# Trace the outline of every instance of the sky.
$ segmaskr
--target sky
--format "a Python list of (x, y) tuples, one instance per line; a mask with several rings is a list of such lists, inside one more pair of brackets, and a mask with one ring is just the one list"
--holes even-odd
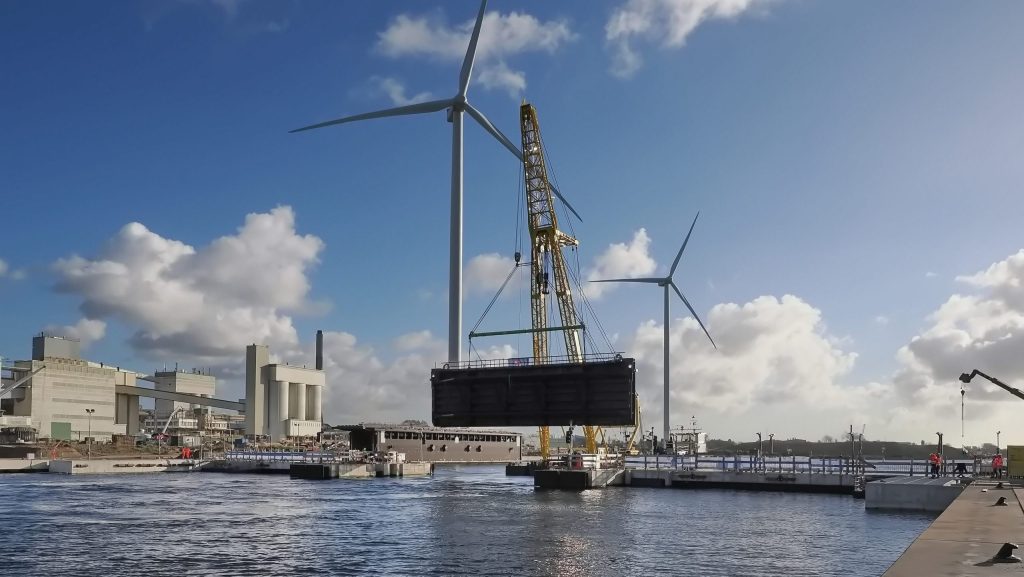
[[(730, 0), (625, 0), (546, 2), (489, 2), (468, 100), (517, 143), (518, 106), (525, 99), (535, 104), (554, 181), (583, 218), (559, 220), (581, 243), (569, 260), (583, 279), (665, 275), (697, 211), (701, 214), (675, 278), (718, 344), (715, 350), (678, 299), (672, 300), (671, 342), (672, 425), (696, 419), (712, 437), (751, 440), (759, 432), (785, 438), (837, 437), (851, 425), (873, 439), (932, 441), (940, 430), (951, 443), (1024, 442), (1019, 400), (980, 381), (967, 384), (962, 419), (959, 374), (978, 368), (1019, 387), (1024, 381), (1024, 242), (1019, 231), (1024, 173), (1024, 35), (1018, 34), (1024, 6), (1018, 2)], [(218, 397), (241, 397), (245, 344), (265, 342), (279, 361), (311, 364), (314, 332), (327, 332), (327, 422), (429, 419), (429, 369), (446, 359), (451, 132), (443, 111), (288, 134), (291, 129), (332, 118), (454, 95), (476, 1), (128, 0), (114, 3), (0, 2), (0, 126), (0, 258), (0, 357), (28, 358), (31, 336), (44, 330), (81, 339), (87, 358), (147, 372), (167, 366), (209, 367), (219, 376)], [(465, 131), (465, 334), (473, 327), (507, 275), (524, 237), (519, 163), (467, 116)], [(587, 316), (590, 336), (636, 359), (645, 428), (661, 425), (662, 293), (651, 285), (583, 285), (595, 314)], [(518, 274), (480, 330), (523, 328), (529, 325), (528, 294)], [(474, 339), (471, 358), (529, 356), (529, 337)]]

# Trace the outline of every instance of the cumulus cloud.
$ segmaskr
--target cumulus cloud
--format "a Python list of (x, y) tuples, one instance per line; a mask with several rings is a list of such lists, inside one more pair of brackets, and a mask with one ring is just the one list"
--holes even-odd
[[(641, 228), (634, 233), (633, 237), (629, 243), (614, 243), (609, 245), (607, 249), (596, 258), (586, 277), (588, 281), (617, 278), (632, 278), (648, 276), (654, 273), (656, 268), (656, 263), (649, 253), (650, 239), (645, 229)], [(588, 298), (599, 298), (616, 287), (618, 283), (587, 283), (584, 288)]]
[[(566, 21), (552, 21), (542, 22), (530, 14), (515, 12), (508, 13), (488, 12), (484, 18), (477, 50), (476, 69), (480, 81), (487, 89), (504, 89), (514, 96), (518, 96), (526, 87), (525, 73), (510, 69), (506, 62), (508, 58), (526, 52), (543, 52), (552, 53), (575, 37)], [(420, 56), (446, 61), (461, 62), (464, 57), (475, 20), (471, 19), (461, 24), (450, 25), (437, 15), (417, 16), (402, 14), (394, 19), (384, 31), (379, 34), (377, 48), (380, 52), (390, 57)]]
[[(670, 336), (670, 375), (673, 424), (686, 423), (693, 414), (709, 417), (721, 428), (748, 427), (759, 420), (770, 422), (769, 414), (788, 414), (790, 419), (799, 415), (803, 421), (787, 423), (788, 433), (814, 435), (819, 428), (828, 424), (830, 415), (842, 415), (844, 422), (854, 414), (861, 415), (875, 402), (891, 394), (888, 386), (875, 383), (858, 387), (840, 384), (853, 368), (857, 355), (838, 346), (839, 341), (828, 334), (820, 311), (796, 296), (786, 295), (781, 298), (762, 296), (744, 304), (726, 303), (717, 305), (706, 315), (707, 327), (720, 347), (714, 349), (695, 320), (689, 317), (672, 320)], [(637, 384), (646, 421), (660, 423), (663, 404), (663, 326), (650, 321), (640, 325), (626, 345), (626, 351), (638, 360)]]
[(515, 265), (514, 259), (495, 253), (485, 253), (473, 257), (466, 265), (464, 271), (464, 282), (467, 293), (474, 294), (492, 294), (499, 289)]
[(79, 340), (83, 349), (95, 342), (101, 339), (105, 336), (106, 328), (106, 323), (102, 321), (93, 319), (83, 318), (73, 325), (48, 325), (42, 331), (50, 335), (57, 335)]
[(887, 316), (883, 315), (877, 315), (874, 319), (875, 323), (882, 326), (885, 326), (889, 324), (890, 320)]
[(2, 259), (0, 259), (0, 278), (9, 278), (13, 280), (23, 280), (27, 275), (25, 271), (20, 269), (15, 270), (11, 269), (8, 263)]
[(57, 291), (81, 297), (80, 309), (88, 320), (116, 319), (135, 331), (129, 342), (138, 352), (155, 359), (189, 358), (209, 364), (235, 363), (247, 343), (261, 342), (283, 351), (299, 343), (289, 312), (306, 308), (309, 288), (308, 271), (315, 265), (324, 243), (315, 236), (298, 234), (295, 229), (295, 215), (290, 207), (279, 207), (269, 212), (249, 214), (236, 234), (222, 237), (198, 249), (179, 241), (163, 237), (137, 222), (125, 225), (93, 259), (76, 255), (58, 260), (53, 266), (58, 278)]
[(406, 96), (406, 88), (402, 82), (392, 77), (383, 77), (375, 76), (371, 78), (370, 82), (376, 91), (385, 95), (396, 105), (402, 106), (426, 101), (432, 99), (432, 94), (426, 91), (410, 96)]
[(324, 366), (328, 381), (325, 390), (325, 420), (332, 424), (373, 420), (397, 422), (406, 419), (430, 419), (430, 394), (429, 371), (445, 355), (446, 344), (426, 331), (410, 333), (396, 339), (396, 349), (403, 353), (390, 362), (383, 361), (371, 347), (359, 344), (355, 336), (346, 332), (329, 331), (324, 333)]
[(684, 45), (688, 36), (704, 21), (716, 19), (733, 19), (757, 5), (766, 5), (770, 0), (628, 0), (625, 4), (613, 12), (605, 26), (606, 41), (613, 54), (611, 72), (618, 77), (629, 77), (642, 66), (642, 58), (633, 46), (636, 40), (659, 42), (664, 48), (678, 48)]
[[(972, 275), (960, 276), (956, 279), (972, 290), (972, 294), (954, 294), (927, 318), (931, 325), (898, 352), (903, 367), (896, 377), (896, 385), (906, 401), (936, 415), (958, 417), (960, 401), (958, 375), (976, 368), (1009, 383), (1024, 381), (1024, 282), (1024, 249)], [(966, 400), (981, 404), (979, 409), (965, 415), (969, 419), (998, 416), (1012, 399), (1003, 391), (981, 379), (977, 379), (969, 385)], [(1018, 432), (1024, 435), (1024, 426)]]

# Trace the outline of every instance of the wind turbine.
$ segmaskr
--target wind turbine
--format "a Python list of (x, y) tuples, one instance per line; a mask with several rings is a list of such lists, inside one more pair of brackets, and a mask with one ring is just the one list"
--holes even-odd
[(669, 373), (670, 303), (669, 287), (675, 292), (699, 324), (715, 348), (717, 347), (701, 320), (689, 302), (673, 281), (673, 275), (679, 263), (699, 216), (698, 212), (680, 249), (671, 267), (668, 276), (661, 278), (654, 277), (644, 278), (627, 278), (595, 280), (590, 282), (623, 282), (656, 284), (664, 288), (664, 338), (663, 342), (664, 354), (664, 403), (663, 426), (663, 442), (667, 444), (670, 434), (670, 420), (669, 416), (670, 398)]
[[(467, 113), (522, 162), (523, 156), (518, 147), (513, 143), (478, 110), (468, 102), (467, 95), (487, 0), (482, 0), (460, 73), (458, 91), (453, 97), (349, 116), (307, 126), (290, 131), (292, 133), (368, 119), (427, 113), (448, 110), (448, 121), (453, 124), (452, 147), (450, 230), (449, 325), (449, 343), (448, 362), (459, 362), (461, 357), (462, 309), (463, 161), (463, 112)], [(552, 187), (555, 194), (578, 219), (578, 214), (559, 192)]]

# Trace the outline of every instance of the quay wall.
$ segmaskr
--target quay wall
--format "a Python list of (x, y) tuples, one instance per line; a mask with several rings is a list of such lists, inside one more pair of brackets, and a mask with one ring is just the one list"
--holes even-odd
[(0, 460), (0, 473), (17, 473), (46, 472), (49, 470), (49, 460), (14, 458), (4, 458)]
[(59, 459), (49, 462), (49, 472), (59, 474), (128, 474), (151, 473), (185, 470), (189, 469), (193, 466), (193, 462), (177, 459), (104, 459), (82, 460)]

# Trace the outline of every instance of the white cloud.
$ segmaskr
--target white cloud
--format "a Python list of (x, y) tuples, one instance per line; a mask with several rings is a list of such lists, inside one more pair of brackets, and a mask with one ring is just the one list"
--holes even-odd
[(408, 351), (424, 349), (437, 342), (429, 330), (422, 330), (401, 335), (395, 339), (394, 344), (395, 349), (399, 351)]
[(325, 391), (325, 420), (331, 424), (364, 422), (372, 420), (397, 422), (408, 418), (430, 420), (430, 392), (429, 379), (430, 369), (445, 355), (446, 345), (425, 331), (411, 333), (396, 339), (397, 348), (406, 352), (388, 363), (381, 360), (372, 348), (360, 345), (353, 334), (330, 331), (324, 333), (324, 366), (328, 381)]
[(426, 101), (432, 99), (432, 94), (426, 91), (418, 93), (410, 97), (406, 95), (406, 89), (403, 83), (396, 79), (391, 77), (385, 77), (373, 76), (370, 81), (375, 90), (386, 95), (395, 105), (402, 106)]
[(925, 273), (925, 277), (928, 278), (935, 278), (937, 275), (937, 273), (929, 271)]
[[(956, 279), (976, 291), (972, 294), (954, 294), (927, 318), (931, 324), (897, 353), (902, 367), (893, 378), (903, 406), (912, 408), (894, 412), (894, 419), (903, 419), (909, 424), (932, 427), (942, 424), (947, 432), (959, 428), (961, 395), (958, 375), (977, 369), (1011, 384), (1024, 382), (1024, 278), (1024, 249), (972, 275), (960, 276)], [(979, 377), (966, 386), (964, 415), (971, 430), (987, 436), (987, 429), (1002, 429), (1006, 435), (1024, 436), (1024, 423), (1019, 418), (1019, 401)]]
[(480, 72), (478, 78), (479, 82), (487, 89), (499, 89), (503, 88), (508, 92), (511, 97), (515, 98), (525, 92), (526, 86), (525, 72), (510, 70), (504, 61), (500, 61), (491, 66), (483, 67)]
[(9, 265), (2, 259), (0, 259), (0, 277), (4, 276), (8, 273), (9, 269)]
[(61, 336), (79, 340), (81, 344), (82, 348), (88, 348), (92, 343), (102, 339), (105, 335), (107, 325), (103, 321), (85, 318), (81, 318), (76, 324), (60, 326), (56, 325), (48, 325), (42, 331), (48, 334)]
[[(654, 273), (656, 268), (656, 263), (649, 253), (650, 239), (645, 229), (641, 228), (634, 233), (632, 240), (628, 243), (611, 243), (606, 250), (596, 258), (587, 276), (587, 281), (616, 278), (632, 278), (648, 276)], [(588, 282), (584, 287), (588, 298), (599, 298), (604, 294), (616, 287), (619, 283), (596, 283)]]
[(497, 253), (488, 253), (475, 256), (465, 265), (464, 283), (467, 293), (491, 295), (499, 289), (515, 265), (515, 261), (511, 258), (503, 256)]
[[(552, 53), (565, 43), (575, 38), (566, 21), (542, 22), (527, 13), (511, 12), (507, 14), (487, 12), (484, 18), (477, 50), (476, 71), (481, 82), (487, 89), (504, 89), (514, 96), (518, 96), (526, 87), (525, 73), (510, 69), (505, 62), (507, 58), (526, 52), (543, 52)], [(422, 56), (445, 61), (461, 62), (464, 57), (475, 20), (471, 19), (461, 24), (452, 26), (438, 16), (413, 16), (402, 14), (395, 18), (379, 36), (377, 47), (380, 52), (390, 57)]]
[(605, 26), (606, 41), (613, 53), (612, 73), (620, 77), (630, 77), (642, 64), (642, 58), (634, 48), (633, 43), (638, 39), (659, 42), (666, 48), (678, 48), (684, 45), (688, 36), (705, 20), (735, 18), (756, 5), (764, 5), (772, 0), (628, 0), (623, 6), (613, 12)]
[(309, 290), (308, 272), (315, 264), (324, 244), (316, 236), (296, 234), (294, 213), (290, 207), (279, 207), (269, 212), (249, 214), (236, 234), (222, 237), (198, 250), (180, 241), (164, 238), (139, 223), (126, 224), (95, 258), (87, 259), (77, 255), (57, 261), (53, 266), (58, 277), (57, 290), (81, 297), (80, 309), (88, 320), (116, 319), (136, 331), (129, 341), (137, 351), (156, 359), (189, 358), (205, 364), (236, 363), (245, 345), (257, 341), (283, 352), (299, 343), (289, 312), (311, 307), (305, 298)]
[[(819, 310), (797, 297), (788, 295), (781, 297), (763, 296), (741, 305), (730, 303), (716, 305), (706, 316), (708, 328), (718, 344), (716, 351), (693, 318), (674, 319), (671, 326), (671, 346), (672, 424), (677, 425), (688, 422), (690, 415), (699, 415), (713, 422), (711, 435), (721, 435), (726, 430), (772, 424), (786, 428), (786, 435), (820, 436), (823, 427), (827, 433), (837, 415), (845, 422), (854, 415), (867, 414), (874, 401), (889, 396), (890, 387), (875, 383), (862, 386), (848, 386), (840, 383), (854, 365), (856, 354), (841, 349), (827, 332)], [(637, 382), (646, 423), (661, 423), (663, 400), (663, 327), (649, 320), (636, 330), (624, 349), (638, 361)]]
[(889, 324), (890, 320), (887, 316), (883, 315), (879, 315), (874, 318), (874, 322), (879, 325), (884, 326)]

